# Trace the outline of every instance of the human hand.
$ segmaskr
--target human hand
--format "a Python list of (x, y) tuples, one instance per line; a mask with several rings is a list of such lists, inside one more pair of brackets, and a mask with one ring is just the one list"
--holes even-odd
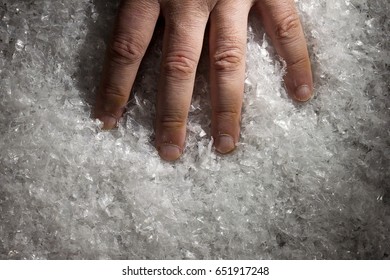
[(287, 73), (284, 78), (288, 93), (297, 101), (308, 101), (312, 95), (313, 86), (311, 68), (306, 43), (299, 18), (293, 0), (123, 0), (120, 6), (112, 39), (108, 49), (101, 82), (93, 115), (104, 123), (103, 129), (113, 129), (117, 124), (117, 120), (122, 116), (141, 61), (151, 40), (160, 13), (165, 19), (165, 27), (163, 43), (161, 71), (157, 96), (156, 121), (156, 148), (163, 159), (171, 161), (178, 159), (182, 153), (185, 143), (187, 117), (194, 85), (195, 75), (201, 52), (207, 22), (210, 20), (210, 82), (212, 113), (212, 134), (216, 150), (223, 154), (231, 152), (239, 140), (241, 109), (244, 89), (246, 48), (248, 15), (252, 8), (256, 10), (261, 19), (265, 29), (279, 55), (287, 62)]

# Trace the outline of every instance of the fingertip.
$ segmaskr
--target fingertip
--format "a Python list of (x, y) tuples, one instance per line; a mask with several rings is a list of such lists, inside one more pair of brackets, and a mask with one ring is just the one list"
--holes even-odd
[(312, 97), (313, 96), (313, 92), (312, 88), (307, 85), (301, 85), (296, 88), (293, 94), (293, 98), (297, 101), (301, 102), (305, 102), (309, 101)]
[(233, 138), (229, 135), (225, 134), (222, 134), (218, 136), (215, 143), (215, 147), (218, 153), (219, 152), (221, 154), (227, 154), (231, 152), (235, 149), (236, 146)]
[(158, 149), (159, 156), (164, 160), (169, 161), (175, 161), (179, 159), (182, 154), (182, 150), (179, 146), (172, 144), (162, 144)]
[(102, 126), (102, 130), (110, 130), (116, 128), (118, 125), (118, 121), (115, 117), (111, 116), (101, 116), (97, 118), (102, 122), (103, 122)]

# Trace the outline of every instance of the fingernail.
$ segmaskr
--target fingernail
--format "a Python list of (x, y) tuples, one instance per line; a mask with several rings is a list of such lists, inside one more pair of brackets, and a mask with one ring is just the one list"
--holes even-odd
[(169, 161), (174, 161), (178, 159), (181, 155), (182, 154), (181, 150), (178, 146), (171, 144), (164, 144), (160, 146), (159, 150), (159, 154), (162, 159)]
[(233, 138), (229, 135), (223, 134), (218, 137), (218, 140), (216, 144), (216, 149), (219, 153), (224, 154), (228, 153), (234, 150), (235, 148), (235, 144)]
[(307, 101), (311, 98), (312, 94), (312, 92), (309, 86), (305, 85), (301, 85), (303, 86), (298, 87), (295, 92), (295, 99), (302, 102)]
[(99, 117), (100, 121), (104, 122), (103, 123), (102, 129), (107, 130), (115, 128), (117, 125), (118, 120), (112, 116), (101, 116), (103, 117)]

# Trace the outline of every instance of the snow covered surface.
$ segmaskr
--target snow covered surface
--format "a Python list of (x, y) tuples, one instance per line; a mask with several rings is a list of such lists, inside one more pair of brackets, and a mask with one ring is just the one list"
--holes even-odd
[(389, 130), (390, 108), (389, 92), (390, 56), (390, 3), (386, 0), (301, 0), (297, 3), (308, 41), (313, 67), (316, 96), (311, 102), (303, 105), (297, 104), (287, 97), (282, 84), (283, 67), (258, 22), (252, 18), (248, 36), (247, 78), (242, 124), (242, 137), (237, 151), (228, 157), (214, 154), (209, 130), (210, 108), (208, 102), (207, 59), (203, 58), (200, 66), (189, 120), (187, 147), (183, 158), (174, 164), (161, 161), (152, 145), (155, 92), (161, 41), (161, 30), (157, 32), (137, 81), (126, 115), (116, 132), (100, 132), (98, 123), (90, 118), (91, 106), (99, 78), (105, 47), (118, 1), (89, 0), (2, 0), (0, 7), (0, 259), (220, 259), (303, 259), (390, 259), (390, 143)]

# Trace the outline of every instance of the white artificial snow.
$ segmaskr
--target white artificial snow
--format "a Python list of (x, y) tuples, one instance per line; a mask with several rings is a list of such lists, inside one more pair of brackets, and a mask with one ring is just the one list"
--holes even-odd
[(162, 162), (153, 146), (153, 124), (156, 83), (161, 52), (161, 28), (157, 32), (139, 73), (127, 111), (117, 131), (103, 132), (99, 130), (100, 123), (90, 118), (91, 108), (98, 83), (107, 39), (110, 32), (118, 1), (92, 0), (45, 0), (25, 1), (3, 0), (0, 9), (0, 259), (27, 259), (135, 259), (234, 259), (307, 259), (352, 259), (361, 258), (388, 259), (390, 252), (390, 140), (389, 136), (390, 6), (387, 0), (296, 0), (304, 27), (312, 62), (315, 85), (315, 97), (307, 104), (297, 104), (287, 96), (281, 80), (285, 70), (257, 20), (252, 16), (248, 33), (247, 70), (241, 139), (236, 152), (227, 156), (215, 155), (210, 134), (210, 110), (208, 92), (207, 54), (201, 60), (189, 119), (187, 145), (183, 157), (176, 163)]

